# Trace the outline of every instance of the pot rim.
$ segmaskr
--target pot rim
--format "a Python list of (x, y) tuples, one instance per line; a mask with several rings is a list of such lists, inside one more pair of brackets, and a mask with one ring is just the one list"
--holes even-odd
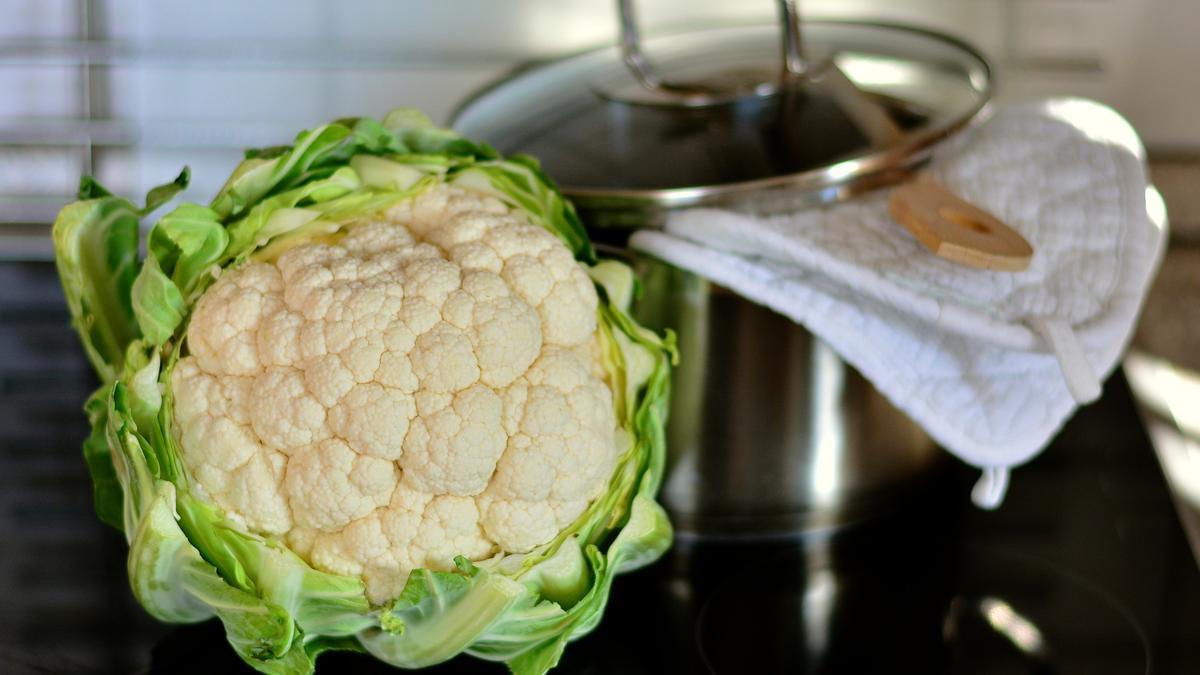
[[(736, 182), (668, 188), (587, 188), (560, 184), (559, 189), (581, 209), (612, 212), (627, 209), (635, 211), (663, 211), (686, 207), (732, 205), (767, 192), (789, 191), (803, 195), (801, 201), (808, 204), (823, 204), (841, 201), (904, 180), (912, 169), (926, 161), (935, 147), (962, 131), (982, 123), (990, 115), (995, 86), (995, 70), (990, 60), (972, 45), (958, 38), (936, 30), (892, 22), (840, 19), (805, 20), (804, 25), (877, 29), (902, 33), (939, 42), (958, 50), (982, 72), (981, 82), (972, 82), (979, 94), (978, 101), (942, 122), (906, 135), (902, 141), (886, 149), (867, 148), (823, 166), (803, 171)], [(583, 50), (558, 58), (525, 64), (467, 97), (454, 108), (450, 116), (450, 126), (455, 126), (481, 100), (513, 82), (535, 76), (539, 71), (576, 59), (620, 49), (614, 45)], [(655, 37), (679, 37), (763, 27), (761, 23), (664, 33)]]

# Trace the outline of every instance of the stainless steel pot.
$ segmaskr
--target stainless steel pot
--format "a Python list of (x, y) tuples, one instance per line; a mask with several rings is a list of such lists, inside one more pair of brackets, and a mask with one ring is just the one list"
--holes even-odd
[[(775, 27), (735, 27), (639, 40), (628, 0), (622, 0), (623, 45), (524, 70), (473, 97), (458, 110), (454, 124), (461, 132), (490, 141), (502, 151), (532, 153), (575, 203), (593, 239), (636, 264), (645, 287), (634, 313), (646, 326), (675, 330), (681, 348), (668, 427), (669, 467), (661, 497), (681, 535), (712, 538), (789, 536), (837, 526), (886, 508), (919, 485), (945, 457), (926, 434), (806, 328), (692, 274), (623, 249), (630, 232), (659, 225), (671, 209), (703, 205), (766, 213), (841, 200), (901, 180), (928, 157), (932, 147), (981, 117), (991, 93), (991, 68), (975, 50), (950, 38), (925, 31), (865, 23), (813, 22), (797, 27), (794, 2), (779, 0), (784, 26), (781, 68)], [(862, 129), (864, 105), (868, 117), (882, 115), (900, 131), (888, 144)], [(850, 93), (829, 83), (840, 77), (849, 83)]]
[(638, 265), (646, 290), (636, 309), (638, 319), (648, 326), (675, 330), (682, 358), (675, 374), (668, 430), (669, 472), (660, 497), (681, 534), (710, 537), (772, 537), (834, 527), (867, 516), (918, 486), (923, 475), (946, 457), (916, 424), (890, 404), (870, 383), (838, 357), (828, 345), (794, 322), (694, 275), (653, 259), (641, 258)]

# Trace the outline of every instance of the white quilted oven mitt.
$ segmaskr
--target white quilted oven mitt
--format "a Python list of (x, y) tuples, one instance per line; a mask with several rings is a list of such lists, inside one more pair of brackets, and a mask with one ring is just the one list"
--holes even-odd
[(1093, 400), (1124, 351), (1164, 248), (1167, 221), (1160, 197), (1147, 183), (1144, 152), (1134, 129), (1111, 109), (1081, 99), (1059, 99), (999, 107), (992, 118), (936, 152), (930, 170), (955, 193), (1002, 219), (1031, 242), (1035, 252), (1029, 269), (1015, 273), (973, 269), (932, 255), (887, 214), (888, 190), (843, 204), (768, 217), (699, 208), (670, 217), (665, 232), (638, 232), (631, 246), (714, 281), (795, 320), (826, 341), (945, 448), (985, 471), (972, 496), (980, 506), (995, 507), (1003, 498), (1010, 468), (1027, 461), (1045, 446), (1078, 405)]

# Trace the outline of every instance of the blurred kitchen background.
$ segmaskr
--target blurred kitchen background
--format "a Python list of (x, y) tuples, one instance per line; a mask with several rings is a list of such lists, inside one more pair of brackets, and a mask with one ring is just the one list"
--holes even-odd
[[(246, 147), (285, 143), (298, 130), (338, 116), (381, 114), (398, 105), (416, 106), (442, 122), (465, 96), (519, 64), (613, 42), (618, 32), (613, 0), (455, 0), (437, 3), (420, 0), (261, 0), (251, 3), (234, 0), (0, 0), (0, 256), (47, 256), (46, 226), (75, 190), (80, 173), (92, 174), (117, 193), (136, 195), (174, 176), (185, 162), (193, 168), (192, 197), (211, 196)], [(1049, 94), (1078, 94), (1109, 103), (1129, 118), (1145, 137), (1180, 236), (1195, 235), (1200, 218), (1200, 195), (1187, 187), (1197, 184), (1200, 168), (1187, 160), (1200, 156), (1200, 39), (1200, 2), (1183, 0), (801, 0), (802, 15), (865, 18), (923, 25), (958, 35), (982, 49), (998, 65), (1001, 97), (1010, 99)], [(762, 0), (644, 0), (635, 4), (647, 32), (681, 30), (706, 25), (774, 21), (774, 2)]]
[[(520, 65), (615, 41), (617, 26), (613, 0), (457, 0), (436, 3), (419, 0), (262, 0), (252, 3), (229, 0), (0, 0), (0, 258), (48, 258), (48, 227), (60, 206), (71, 198), (81, 174), (91, 174), (117, 193), (138, 196), (190, 164), (194, 177), (188, 196), (202, 200), (213, 194), (246, 147), (286, 143), (296, 131), (341, 115), (382, 114), (396, 105), (417, 106), (442, 123), (465, 96)], [(1171, 326), (1142, 333), (1148, 343), (1165, 350), (1200, 330), (1200, 256), (1182, 248), (1200, 240), (1200, 44), (1200, 1), (1174, 0), (802, 0), (803, 16), (865, 18), (922, 25), (962, 37), (989, 55), (998, 68), (1001, 100), (1072, 93), (1109, 103), (1133, 122), (1149, 148), (1155, 180), (1165, 195), (1177, 245), (1160, 282), (1172, 307), (1147, 314), (1165, 317)], [(642, 0), (636, 7), (647, 32), (682, 30), (706, 25), (774, 21), (774, 3), (762, 0)]]
[[(214, 193), (247, 147), (286, 143), (296, 131), (339, 116), (380, 115), (396, 105), (417, 106), (442, 123), (467, 95), (520, 65), (615, 41), (618, 26), (613, 0), (341, 0), (0, 0), (0, 262), (49, 260), (49, 226), (59, 208), (72, 199), (81, 174), (92, 174), (114, 192), (139, 198), (149, 187), (173, 178), (185, 163), (193, 169), (189, 197), (204, 201)], [(959, 36), (980, 48), (997, 66), (1001, 101), (1071, 93), (1108, 103), (1132, 121), (1148, 147), (1154, 179), (1165, 198), (1174, 230), (1171, 248), (1135, 341), (1137, 351), (1125, 368), (1185, 522), (1200, 506), (1200, 113), (1200, 1), (1180, 0), (800, 0), (803, 16), (860, 18), (922, 25)], [(29, 490), (60, 491), (68, 508), (78, 510), (90, 488), (76, 454), (39, 455), (41, 440), (23, 435), (25, 425), (53, 426), (65, 447), (75, 447), (84, 432), (74, 397), (81, 388), (82, 359), (64, 329), (65, 313), (48, 264), (0, 265), (0, 323), (21, 322), (17, 332), (30, 339), (17, 346), (0, 344), (0, 438), (11, 460), (29, 464), (23, 473), (0, 475), (0, 512), (13, 528), (37, 517), (46, 528), (76, 527), (51, 513), (22, 511)], [(636, 4), (646, 33), (775, 20), (774, 3), (767, 0), (641, 0)], [(18, 586), (17, 573), (59, 579), (48, 551), (0, 552), (0, 573)], [(120, 569), (102, 572), (112, 576), (108, 601), (128, 606)], [(32, 367), (33, 350), (78, 357)], [(38, 612), (40, 600), (30, 598), (7, 607), (14, 613)], [(1189, 534), (1200, 551), (1200, 523), (1191, 523)], [(46, 593), (76, 593), (77, 589), (55, 587)], [(45, 279), (33, 293), (29, 279)]]

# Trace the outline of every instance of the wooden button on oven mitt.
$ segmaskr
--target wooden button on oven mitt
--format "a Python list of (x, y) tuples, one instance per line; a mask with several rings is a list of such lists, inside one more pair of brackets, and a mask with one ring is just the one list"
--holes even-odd
[(994, 216), (957, 196), (929, 174), (921, 174), (918, 178), (895, 189), (890, 199), (889, 210), (891, 217), (907, 228), (921, 243), (938, 256), (966, 265), (985, 269), (1015, 272), (1028, 268), (1033, 252), (1031, 245), (1017, 232)]

